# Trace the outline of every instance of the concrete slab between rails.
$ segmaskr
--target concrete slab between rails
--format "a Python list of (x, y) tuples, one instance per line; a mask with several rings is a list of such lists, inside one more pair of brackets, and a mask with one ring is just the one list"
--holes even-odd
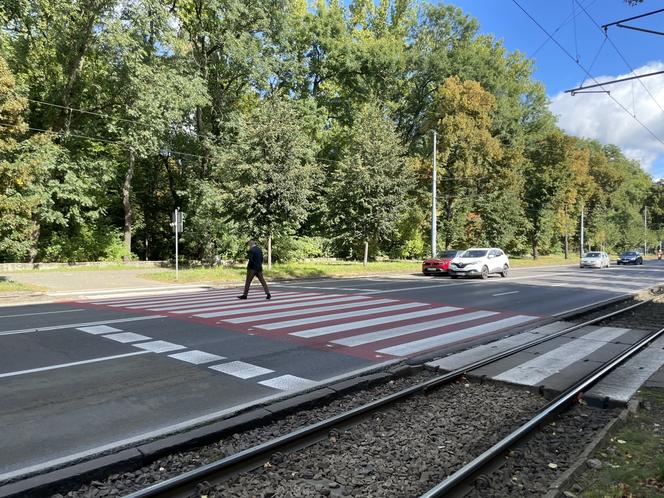
[(627, 408), (623, 409), (619, 415), (608, 423), (593, 439), (585, 448), (568, 469), (549, 486), (548, 490), (543, 496), (543, 498), (558, 498), (564, 496), (564, 492), (578, 476), (584, 473), (588, 468), (586, 462), (597, 450), (605, 446), (611, 435), (625, 423), (629, 416), (637, 411), (639, 403), (635, 400), (630, 402)]
[(125, 471), (141, 462), (144, 456), (135, 448), (131, 448), (113, 454), (100, 457), (90, 461), (83, 462), (64, 468), (47, 473), (35, 476), (13, 483), (0, 486), (0, 498), (38, 498), (54, 494), (61, 490), (60, 485), (66, 482), (69, 489), (74, 488), (97, 478), (101, 478), (108, 473)]

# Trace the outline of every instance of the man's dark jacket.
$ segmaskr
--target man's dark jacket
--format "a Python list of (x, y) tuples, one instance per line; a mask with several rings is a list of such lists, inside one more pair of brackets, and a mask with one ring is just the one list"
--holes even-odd
[(248, 252), (248, 263), (247, 268), (254, 271), (259, 272), (263, 271), (262, 263), (263, 265), (263, 254), (260, 248), (257, 245), (250, 248)]

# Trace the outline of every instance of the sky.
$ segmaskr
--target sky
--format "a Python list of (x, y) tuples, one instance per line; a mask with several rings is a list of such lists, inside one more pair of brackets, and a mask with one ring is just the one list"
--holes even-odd
[[(559, 125), (571, 135), (596, 139), (603, 143), (612, 143), (620, 146), (627, 156), (640, 162), (641, 166), (656, 179), (664, 178), (664, 74), (609, 86), (610, 96), (603, 93), (583, 94), (572, 96), (564, 91), (586, 84), (595, 83), (576, 63), (575, 59), (599, 82), (651, 72), (664, 70), (664, 37), (617, 27), (608, 27), (608, 38), (599, 26), (644, 13), (664, 8), (664, 0), (645, 0), (642, 4), (632, 7), (623, 0), (516, 0), (562, 47), (557, 46), (518, 6), (514, 0), (451, 0), (447, 2), (458, 6), (480, 21), (480, 32), (494, 34), (511, 51), (519, 51), (535, 61), (534, 77), (544, 83), (552, 112), (557, 116)], [(664, 12), (627, 23), (632, 25), (664, 32)]]

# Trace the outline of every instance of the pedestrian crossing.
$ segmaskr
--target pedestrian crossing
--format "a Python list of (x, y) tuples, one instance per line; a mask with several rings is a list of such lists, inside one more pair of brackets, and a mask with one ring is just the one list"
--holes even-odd
[(237, 289), (226, 289), (202, 292), (195, 294), (99, 300), (84, 303), (96, 307), (106, 307), (121, 311), (153, 313), (201, 322), (232, 330), (372, 360), (413, 356), (487, 336), (503, 333), (508, 329), (537, 320), (538, 316), (483, 309), (470, 308), (420, 301), (410, 301), (377, 295), (355, 294), (306, 290), (300, 291), (285, 288), (273, 291), (271, 300), (266, 300), (261, 293), (250, 294), (247, 301), (237, 301)]

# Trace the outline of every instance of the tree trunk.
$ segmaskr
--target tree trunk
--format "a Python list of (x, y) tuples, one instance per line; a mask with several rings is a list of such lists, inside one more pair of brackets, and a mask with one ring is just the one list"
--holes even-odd
[(126, 173), (122, 191), (123, 195), (124, 221), (124, 242), (127, 253), (124, 257), (125, 262), (129, 261), (131, 250), (132, 222), (131, 188), (134, 171), (134, 155), (133, 151), (129, 151), (129, 160), (128, 169)]
[(568, 259), (569, 247), (569, 238), (567, 233), (565, 233), (564, 240), (564, 258), (567, 259)]
[(29, 252), (29, 263), (34, 264), (37, 258), (38, 254), (38, 245), (40, 234), (40, 225), (38, 221), (33, 218), (33, 227), (34, 227), (30, 236), (31, 242)]
[(268, 269), (272, 270), (272, 234), (270, 234), (268, 238)]
[(366, 267), (368, 264), (368, 241), (365, 240), (364, 245), (364, 256), (363, 265)]
[(532, 246), (532, 255), (534, 260), (537, 260), (538, 258), (538, 246), (536, 241), (534, 240), (533, 239)]

